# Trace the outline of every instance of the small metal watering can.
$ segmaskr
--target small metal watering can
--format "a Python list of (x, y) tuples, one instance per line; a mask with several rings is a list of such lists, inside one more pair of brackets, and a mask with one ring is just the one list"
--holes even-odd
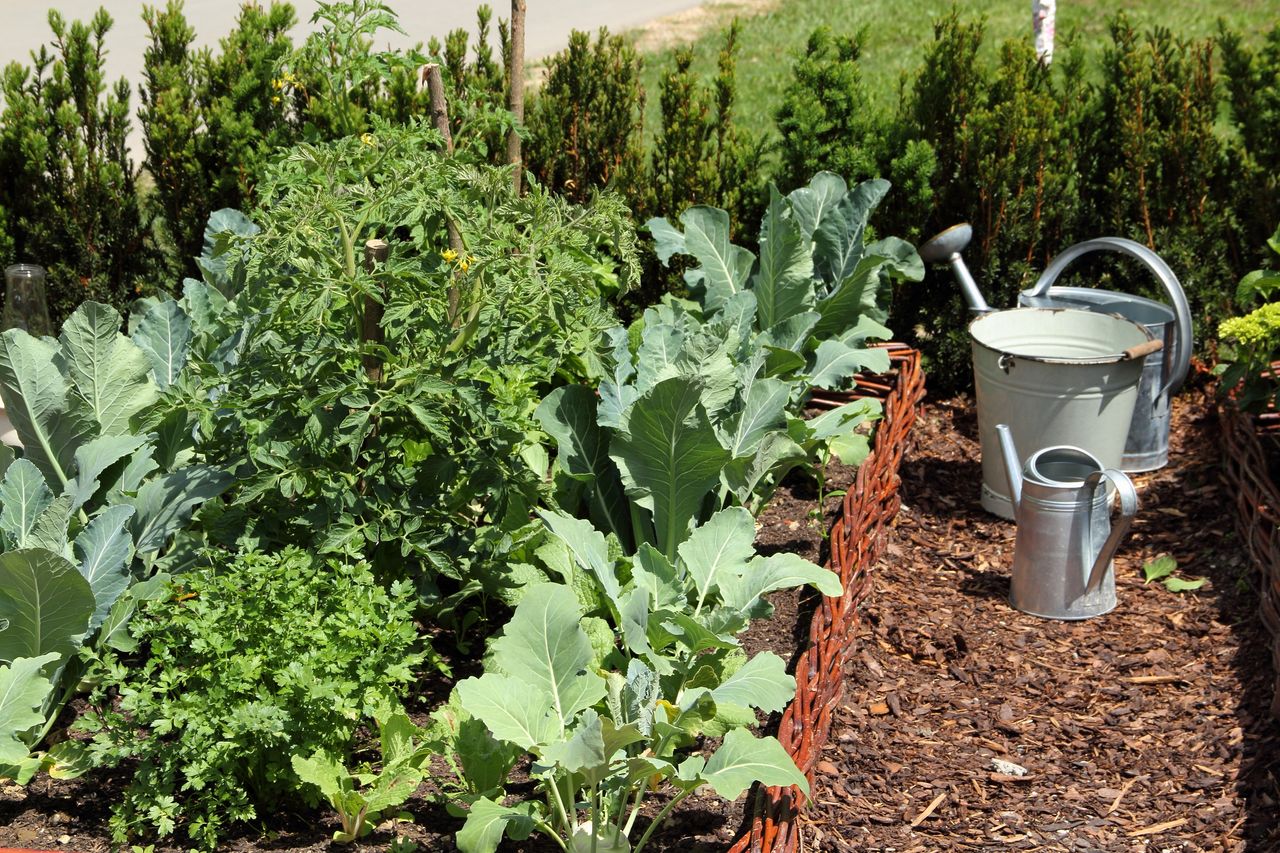
[[(1104, 237), (1073, 245), (1054, 258), (1033, 286), (1019, 294), (1019, 306), (1041, 308), (1068, 308), (1114, 314), (1144, 326), (1156, 340), (1164, 341), (1164, 350), (1145, 357), (1136, 403), (1119, 467), (1130, 473), (1157, 470), (1167, 464), (1170, 426), (1170, 397), (1180, 387), (1188, 371), (1193, 344), (1191, 315), (1187, 300), (1175, 275), (1159, 256), (1144, 245), (1124, 238)], [(1170, 305), (1132, 295), (1092, 288), (1055, 286), (1055, 282), (1072, 263), (1086, 254), (1102, 251), (1125, 254), (1141, 262), (1160, 283), (1170, 298)], [(926, 263), (949, 263), (971, 311), (981, 314), (993, 311), (982, 296), (960, 253), (972, 239), (972, 227), (966, 223), (943, 230), (921, 246), (918, 253)]]
[[(1118, 469), (1104, 469), (1095, 457), (1080, 448), (1065, 446), (1046, 447), (1032, 454), (1024, 466), (1020, 466), (1009, 426), (1001, 424), (997, 428), (1017, 524), (1017, 531), (1009, 601), (1014, 608), (1041, 617), (1065, 620), (1080, 620), (1108, 613), (1117, 605), (1113, 556), (1129, 529), (1138, 508), (1138, 496), (1130, 479)], [(1110, 518), (1111, 496), (1103, 484), (1110, 481), (1119, 499), (1120, 517), (1113, 527)]]

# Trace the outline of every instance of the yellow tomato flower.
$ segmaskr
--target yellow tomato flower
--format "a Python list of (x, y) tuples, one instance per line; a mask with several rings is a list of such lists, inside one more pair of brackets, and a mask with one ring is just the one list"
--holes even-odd
[(442, 258), (448, 263), (452, 263), (458, 258), (458, 253), (452, 249), (446, 249), (441, 254)]
[(365, 145), (373, 147), (377, 145), (376, 139), (372, 133), (365, 133), (361, 135), (361, 142)]
[(466, 259), (462, 259), (458, 265), (460, 270), (465, 272), (469, 269), (470, 265), (470, 261)]

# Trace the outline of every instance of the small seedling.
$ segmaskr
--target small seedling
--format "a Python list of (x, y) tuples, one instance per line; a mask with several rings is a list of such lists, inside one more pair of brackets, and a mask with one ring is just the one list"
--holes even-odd
[(1144, 580), (1146, 584), (1158, 580), (1171, 592), (1184, 592), (1198, 589), (1206, 583), (1206, 578), (1188, 579), (1175, 575), (1177, 568), (1177, 562), (1175, 558), (1166, 554), (1146, 563), (1143, 568)]

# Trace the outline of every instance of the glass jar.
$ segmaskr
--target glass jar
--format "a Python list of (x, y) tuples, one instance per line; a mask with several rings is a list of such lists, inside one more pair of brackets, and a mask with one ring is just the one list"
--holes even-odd
[(34, 336), (51, 336), (54, 332), (49, 315), (45, 290), (46, 272), (43, 267), (33, 264), (14, 264), (5, 268), (6, 289), (2, 325), (3, 330), (15, 328), (22, 329)]

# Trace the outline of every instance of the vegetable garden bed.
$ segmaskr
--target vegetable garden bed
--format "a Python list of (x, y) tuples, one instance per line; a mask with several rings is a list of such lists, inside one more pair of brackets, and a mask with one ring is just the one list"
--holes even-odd
[[(858, 376), (849, 398), (875, 398), (884, 402), (884, 419), (877, 425), (872, 453), (855, 471), (841, 466), (832, 472), (831, 485), (849, 488), (831, 522), (830, 536), (824, 537), (802, 520), (816, 496), (808, 482), (790, 484), (761, 519), (760, 546), (767, 551), (791, 550), (816, 560), (829, 548), (828, 566), (839, 572), (846, 591), (841, 598), (819, 598), (806, 632), (799, 626), (807, 610), (799, 592), (792, 590), (775, 595), (776, 617), (758, 622), (743, 640), (752, 653), (771, 647), (796, 663), (797, 695), (781, 717), (779, 738), (812, 784), (832, 714), (843, 693), (845, 666), (856, 647), (850, 641), (858, 626), (858, 609), (871, 589), (870, 569), (883, 549), (886, 529), (898, 509), (898, 471), (925, 387), (917, 351), (890, 343), (892, 370), (884, 376)], [(47, 780), (29, 789), (10, 787), (0, 798), (0, 842), (87, 852), (111, 849), (105, 828), (109, 802), (120, 793), (121, 778), (102, 770), (79, 780)], [(796, 818), (804, 803), (793, 788), (750, 791), (745, 800), (747, 819), (743, 818), (743, 800), (733, 803), (698, 797), (689, 815), (677, 814), (654, 838), (655, 849), (723, 850), (735, 831), (742, 831), (734, 850), (795, 850)], [(452, 850), (454, 825), (433, 801), (429, 785), (405, 805), (417, 822), (390, 824), (352, 845), (353, 850), (382, 849), (398, 835), (419, 844), (419, 850)], [(243, 851), (264, 849), (325, 850), (332, 827), (328, 818), (317, 821), (300, 814), (276, 816), (269, 841), (257, 839), (249, 826), (225, 839), (225, 849)], [(546, 839), (532, 839), (503, 848), (529, 852), (555, 849)], [(784, 647), (794, 637), (801, 649)], [(426, 721), (421, 710), (414, 717)]]
[[(886, 530), (899, 509), (899, 467), (909, 445), (917, 407), (924, 395), (924, 380), (917, 351), (891, 344), (894, 371), (886, 377), (858, 379), (856, 395), (885, 398), (885, 418), (877, 430), (872, 453), (859, 468), (855, 483), (845, 494), (840, 512), (831, 528), (829, 567), (840, 575), (845, 590), (841, 598), (824, 598), (811, 619), (807, 646), (796, 663), (797, 695), (782, 715), (777, 736), (817, 792), (817, 763), (830, 731), (833, 711), (843, 696), (846, 667), (856, 648), (853, 638), (859, 623), (859, 607), (872, 588), (871, 568), (884, 550)], [(753, 817), (749, 828), (730, 849), (735, 853), (796, 850), (799, 839), (796, 818), (806, 802), (795, 788), (770, 788), (752, 792)]]
[(1236, 531), (1245, 545), (1258, 573), (1259, 613), (1272, 638), (1272, 665), (1276, 676), (1270, 713), (1280, 718), (1280, 491), (1276, 485), (1277, 441), (1280, 437), (1280, 413), (1269, 413), (1257, 416), (1242, 412), (1228, 401), (1218, 407), (1223, 439), (1223, 471), (1234, 497)]

